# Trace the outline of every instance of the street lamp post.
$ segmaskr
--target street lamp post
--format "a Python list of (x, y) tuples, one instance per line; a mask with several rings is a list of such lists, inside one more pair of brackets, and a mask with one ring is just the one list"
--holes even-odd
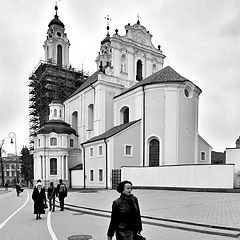
[[(9, 136), (11, 139), (11, 144), (15, 143), (15, 149), (16, 163), (16, 178), (17, 184), (19, 182), (18, 173), (17, 164), (18, 160), (17, 153), (17, 149), (16, 134), (14, 132), (10, 132), (9, 135)], [(13, 139), (15, 139), (14, 143), (13, 140)]]
[(2, 187), (4, 187), (4, 172), (3, 167), (2, 152), (2, 147), (4, 143), (4, 140), (1, 140), (0, 145), (0, 155), (1, 165), (1, 169), (2, 183)]

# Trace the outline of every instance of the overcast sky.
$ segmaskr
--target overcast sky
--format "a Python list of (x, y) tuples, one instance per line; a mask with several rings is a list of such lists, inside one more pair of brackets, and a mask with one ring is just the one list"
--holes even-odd
[[(152, 41), (155, 46), (160, 45), (163, 52), (166, 56), (164, 66), (169, 65), (181, 75), (190, 80), (202, 89), (202, 93), (199, 99), (199, 134), (217, 151), (223, 151), (229, 147), (235, 147), (235, 142), (240, 133), (240, 0), (234, 0), (134, 0), (90, 0), (86, 1), (74, 0), (61, 0), (58, 4), (59, 8), (58, 12), (59, 18), (65, 25), (65, 29), (71, 44), (70, 51), (70, 62), (73, 67), (81, 69), (83, 64), (83, 69), (92, 73), (96, 70), (95, 60), (100, 48), (100, 43), (106, 34), (106, 22), (104, 18), (108, 13), (111, 19), (110, 26), (110, 35), (114, 34), (114, 29), (118, 29), (120, 35), (125, 35), (124, 25), (137, 23), (137, 12), (140, 17), (140, 23), (146, 27), (153, 36)], [(8, 136), (9, 132), (15, 132), (17, 136), (17, 149), (19, 153), (23, 145), (29, 145), (28, 89), (29, 75), (40, 60), (44, 58), (43, 44), (45, 40), (49, 22), (54, 18), (55, 0), (0, 0), (0, 88), (0, 140)], [(10, 153), (15, 151), (14, 146), (9, 144), (10, 140), (6, 139), (4, 146), (5, 150)]]

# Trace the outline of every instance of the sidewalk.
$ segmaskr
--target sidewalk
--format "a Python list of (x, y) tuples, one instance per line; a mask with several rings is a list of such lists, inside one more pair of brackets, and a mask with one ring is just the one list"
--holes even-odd
[[(227, 229), (229, 236), (234, 232), (235, 236), (240, 233), (240, 193), (225, 193), (203, 192), (172, 191), (162, 190), (135, 190), (133, 190), (133, 194), (138, 197), (143, 221), (153, 222), (159, 226), (171, 227), (172, 228), (182, 229), (203, 232), (213, 231), (215, 227), (220, 228), (220, 230), (216, 229), (218, 235), (225, 234), (224, 228), (237, 228), (236, 231), (230, 231)], [(119, 194), (114, 190), (99, 190), (87, 192), (79, 190), (79, 191), (70, 192), (66, 199), (66, 203), (69, 204), (103, 210), (111, 211), (111, 206), (114, 199), (118, 198)], [(161, 218), (157, 221), (144, 218), (144, 217)], [(202, 227), (201, 224), (208, 225), (208, 228)]]

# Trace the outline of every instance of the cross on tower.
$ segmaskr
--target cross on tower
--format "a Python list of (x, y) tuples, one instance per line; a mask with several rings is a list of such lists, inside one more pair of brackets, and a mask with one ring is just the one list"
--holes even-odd
[(109, 34), (109, 28), (110, 30), (109, 26), (109, 22), (112, 20), (108, 17), (110, 16), (108, 14), (105, 18), (107, 22), (107, 34)]

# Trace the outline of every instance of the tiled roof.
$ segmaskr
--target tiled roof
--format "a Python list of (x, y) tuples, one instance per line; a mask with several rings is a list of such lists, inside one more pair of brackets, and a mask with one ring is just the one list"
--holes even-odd
[(86, 144), (92, 142), (101, 140), (106, 139), (120, 132), (129, 127), (137, 122), (141, 121), (140, 120), (136, 120), (125, 124), (122, 124), (112, 128), (104, 133), (98, 136), (94, 137), (83, 143), (81, 144)]
[(117, 97), (136, 88), (137, 88), (140, 86), (153, 84), (160, 83), (168, 83), (177, 82), (181, 82), (190, 81), (179, 74), (173, 69), (169, 66), (168, 66), (164, 68), (151, 75), (144, 79), (139, 82), (122, 93), (116, 96)]
[(92, 84), (98, 80), (98, 75), (100, 71), (99, 69), (98, 71), (97, 71), (86, 79), (86, 81), (74, 92), (66, 99), (68, 99), (72, 97), (83, 90), (84, 89), (88, 87)]

